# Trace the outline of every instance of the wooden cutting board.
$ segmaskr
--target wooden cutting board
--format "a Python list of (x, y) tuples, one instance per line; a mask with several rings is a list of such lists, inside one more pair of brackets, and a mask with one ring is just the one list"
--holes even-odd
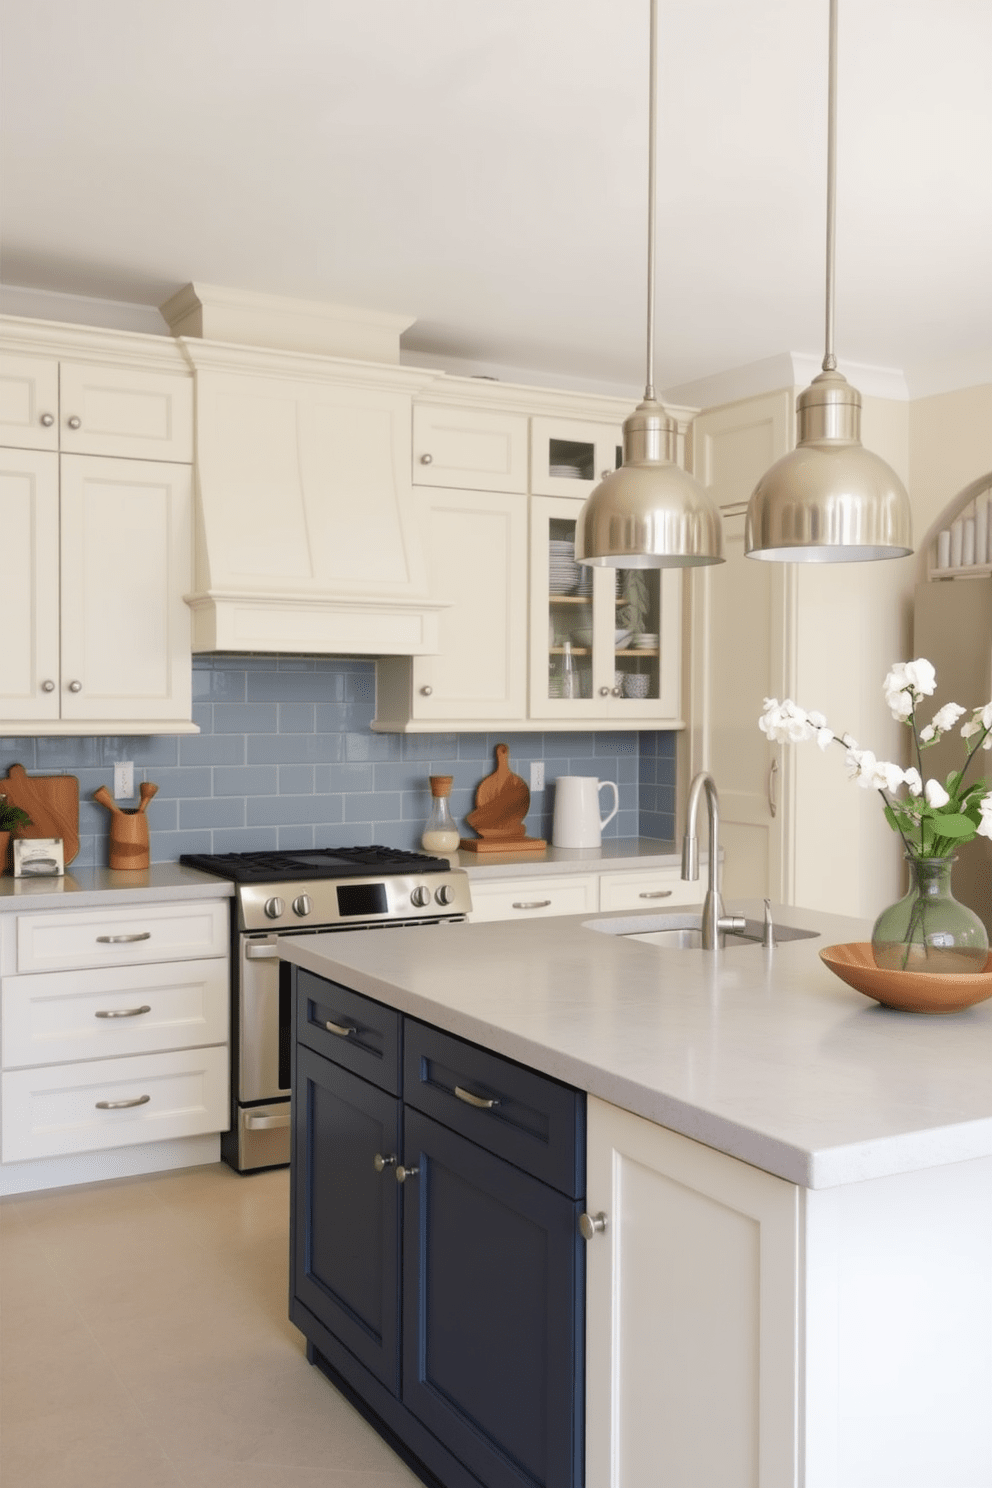
[(475, 809), (467, 815), (466, 821), (479, 835), (477, 839), (462, 838), (459, 845), (464, 850), (481, 853), (540, 850), (546, 847), (546, 840), (527, 838), (524, 822), (530, 803), (530, 791), (523, 779), (509, 769), (509, 746), (500, 742), (496, 747), (497, 769), (477, 787)]
[(32, 826), (20, 828), (17, 835), (27, 838), (61, 838), (63, 842), (64, 862), (67, 866), (79, 853), (79, 784), (77, 778), (69, 775), (29, 776), (20, 764), (12, 764), (6, 778), (0, 778), (0, 793), (6, 794), (9, 803), (20, 807), (31, 817)]

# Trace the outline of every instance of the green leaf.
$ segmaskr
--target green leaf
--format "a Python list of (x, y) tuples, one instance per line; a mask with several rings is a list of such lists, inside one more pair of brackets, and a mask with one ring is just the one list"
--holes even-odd
[(934, 812), (933, 819), (934, 829), (938, 835), (958, 839), (974, 835), (975, 823), (966, 816), (961, 814), (952, 814), (942, 815)]
[(960, 769), (948, 774), (945, 781), (945, 788), (949, 794), (954, 795), (960, 786), (963, 773)]

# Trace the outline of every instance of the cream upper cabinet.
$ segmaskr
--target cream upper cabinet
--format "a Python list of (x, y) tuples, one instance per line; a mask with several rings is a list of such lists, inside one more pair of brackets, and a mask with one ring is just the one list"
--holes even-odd
[(3, 350), (0, 354), (0, 446), (37, 450), (57, 451), (59, 445), (59, 400), (58, 363), (56, 359), (24, 355)]
[(0, 450), (0, 515), (9, 574), (6, 591), (19, 622), (0, 658), (0, 716), (41, 732), (92, 732), (102, 724), (144, 733), (191, 723), (189, 612), (182, 599), (190, 581), (192, 470), (179, 464)]
[(547, 720), (594, 719), (655, 726), (679, 723), (681, 633), (680, 629), (681, 575), (676, 570), (620, 570), (579, 565), (574, 558), (577, 503), (563, 497), (531, 497), (530, 717)]
[(88, 362), (31, 356), (5, 350), (0, 355), (0, 446), (183, 462), (190, 463), (193, 451), (193, 385), (191, 376), (182, 372), (149, 370), (100, 361)]
[(414, 484), (458, 489), (525, 493), (527, 489), (528, 421), (525, 414), (415, 402), (413, 410), (413, 461), (412, 476)]
[(721, 838), (724, 851), (723, 893), (730, 898), (759, 896), (790, 903), (789, 823), (792, 761), (789, 749), (768, 742), (757, 726), (765, 698), (792, 696), (794, 684), (789, 674), (790, 638), (795, 635), (796, 566), (746, 559), (744, 552), (744, 525), (748, 496), (761, 476), (789, 447), (792, 422), (792, 395), (783, 391), (700, 414), (693, 425), (694, 471), (716, 501), (723, 520), (726, 563), (694, 571), (692, 578), (693, 665), (691, 674), (692, 772), (705, 768), (714, 775), (720, 794)]
[(795, 1488), (799, 1435), (798, 1402), (799, 1294), (799, 1189), (781, 1179), (597, 1099), (588, 1098), (587, 1212), (600, 1226), (587, 1243), (586, 1422), (586, 1488), (647, 1488), (651, 1485), (745, 1485), (749, 1488)]
[(531, 421), (530, 486), (532, 493), (564, 496), (583, 501), (605, 475), (616, 470), (622, 462), (622, 425), (553, 417), (534, 417)]
[(418, 496), (431, 596), (446, 603), (440, 614), (437, 655), (382, 658), (378, 664), (376, 729), (474, 726), (517, 722), (526, 715), (527, 497), (505, 493), (420, 488)]
[(0, 449), (0, 530), (4, 555), (4, 598), (10, 626), (6, 642), (0, 648), (0, 717), (11, 722), (60, 719), (59, 522), (59, 455), (33, 450)]

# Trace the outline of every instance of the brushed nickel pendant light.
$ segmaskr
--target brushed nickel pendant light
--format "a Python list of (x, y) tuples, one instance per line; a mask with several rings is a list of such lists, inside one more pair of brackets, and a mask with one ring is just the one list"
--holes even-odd
[(765, 472), (750, 498), (745, 525), (745, 551), (748, 557), (767, 560), (812, 562), (857, 562), (902, 557), (912, 552), (910, 501), (901, 481), (887, 463), (860, 444), (861, 396), (837, 370), (834, 346), (837, 0), (829, 0), (829, 38), (825, 349), (821, 373), (797, 398), (797, 446)]
[(647, 366), (644, 399), (623, 424), (623, 465), (603, 479), (582, 506), (576, 525), (575, 556), (580, 562), (601, 567), (648, 568), (699, 566), (723, 562), (723, 538), (721, 516), (702, 485), (676, 464), (677, 426), (656, 399), (654, 388), (655, 244), (656, 192), (655, 144), (657, 104), (657, 0), (650, 0), (650, 88), (649, 92)]

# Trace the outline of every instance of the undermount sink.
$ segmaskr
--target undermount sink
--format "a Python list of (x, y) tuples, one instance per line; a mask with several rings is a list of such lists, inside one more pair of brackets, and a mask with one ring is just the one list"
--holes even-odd
[[(672, 912), (601, 918), (584, 922), (584, 928), (672, 949), (702, 949), (702, 915), (700, 911)], [(760, 920), (745, 919), (744, 930), (720, 933), (719, 949), (762, 945), (765, 925)], [(777, 943), (817, 937), (819, 932), (775, 922), (774, 937)]]

